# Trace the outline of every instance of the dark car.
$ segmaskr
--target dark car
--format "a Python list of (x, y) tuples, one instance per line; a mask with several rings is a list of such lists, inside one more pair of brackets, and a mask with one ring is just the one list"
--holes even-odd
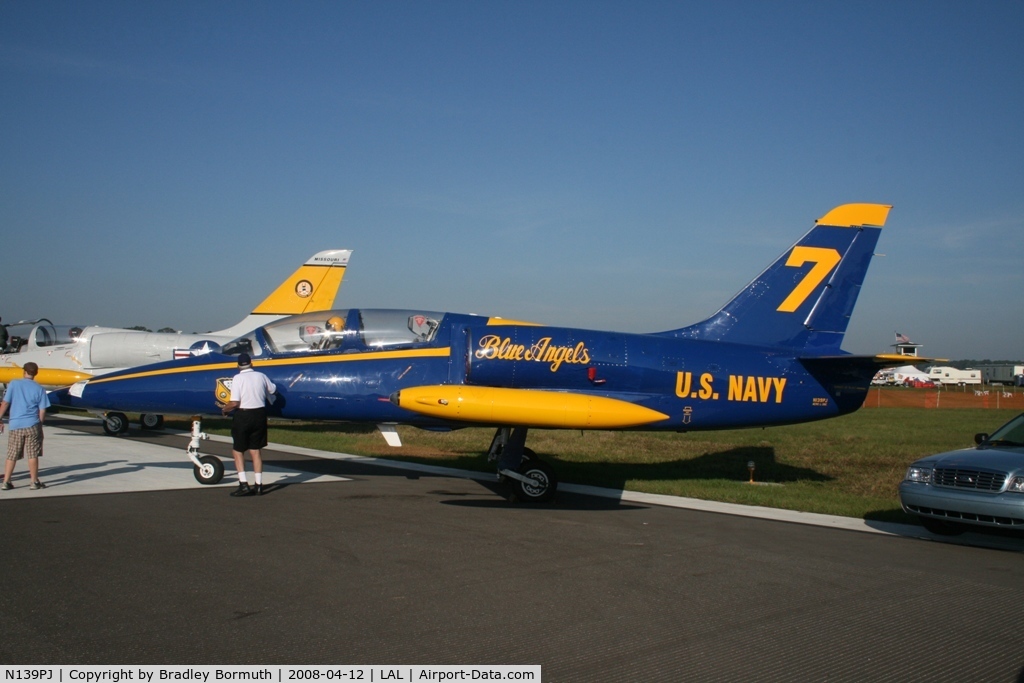
[(959, 533), (972, 526), (1007, 528), (1024, 532), (1024, 412), (990, 434), (975, 435), (976, 447), (928, 456), (912, 463), (899, 487), (901, 505), (906, 512), (918, 516), (925, 527), (934, 533), (945, 534)]

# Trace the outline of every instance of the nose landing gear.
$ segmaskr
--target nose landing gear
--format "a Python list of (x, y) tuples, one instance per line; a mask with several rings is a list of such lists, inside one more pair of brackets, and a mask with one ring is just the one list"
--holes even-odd
[(192, 416), (191, 440), (187, 448), (187, 455), (194, 465), (193, 473), (197, 481), (205, 485), (214, 485), (221, 482), (224, 472), (224, 465), (220, 459), (212, 455), (200, 455), (200, 441), (208, 438), (207, 434), (201, 431), (201, 416)]

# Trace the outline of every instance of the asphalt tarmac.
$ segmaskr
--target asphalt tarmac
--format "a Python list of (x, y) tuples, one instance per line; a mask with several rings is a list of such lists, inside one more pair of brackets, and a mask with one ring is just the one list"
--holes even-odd
[[(0, 492), (4, 589), (0, 593), (0, 664), (541, 664), (544, 681), (1024, 681), (1024, 634), (1017, 611), (1024, 602), (1024, 540), (973, 533), (955, 544), (934, 539), (916, 528), (851, 526), (820, 516), (763, 519), (750, 509), (704, 508), (688, 501), (567, 487), (548, 506), (509, 503), (491, 477), (428, 468), (402, 469), (335, 454), (274, 447), (266, 450), (268, 492), (263, 497), (231, 498), (232, 466), (224, 486), (201, 486), (193, 479), (183, 436), (142, 432), (120, 440), (102, 435), (98, 426), (57, 417), (48, 422), (41, 476), (49, 488), (30, 492), (24, 463), (19, 463), (13, 491)], [(210, 439), (202, 450), (230, 458), (226, 442)]]

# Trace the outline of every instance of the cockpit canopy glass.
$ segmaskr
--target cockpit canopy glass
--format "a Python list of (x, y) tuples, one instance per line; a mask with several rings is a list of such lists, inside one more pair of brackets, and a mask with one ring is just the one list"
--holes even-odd
[(0, 352), (16, 353), (23, 349), (31, 341), (35, 347), (46, 347), (72, 344), (77, 341), (83, 330), (83, 326), (67, 325), (55, 325), (45, 319), (30, 321), (21, 321), (7, 325), (8, 335), (8, 346), (4, 349), (0, 349)]
[[(355, 351), (383, 349), (429, 343), (436, 336), (443, 313), (408, 310), (365, 309), (361, 310), (334, 310), (288, 317), (266, 325), (260, 330), (274, 354), (306, 353), (342, 349)], [(263, 353), (254, 331), (223, 346), (224, 354), (235, 355), (244, 352), (257, 357)]]

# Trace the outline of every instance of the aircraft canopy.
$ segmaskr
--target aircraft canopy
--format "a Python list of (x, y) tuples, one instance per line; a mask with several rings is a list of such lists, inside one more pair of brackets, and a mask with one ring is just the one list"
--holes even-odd
[[(344, 348), (361, 349), (379, 349), (420, 344), (432, 341), (439, 328), (443, 313), (413, 310), (353, 309), (349, 310), (335, 310), (292, 316), (267, 324), (259, 330), (273, 354), (304, 353)], [(223, 346), (224, 353), (231, 355), (246, 352), (256, 357), (264, 353), (255, 331)]]

